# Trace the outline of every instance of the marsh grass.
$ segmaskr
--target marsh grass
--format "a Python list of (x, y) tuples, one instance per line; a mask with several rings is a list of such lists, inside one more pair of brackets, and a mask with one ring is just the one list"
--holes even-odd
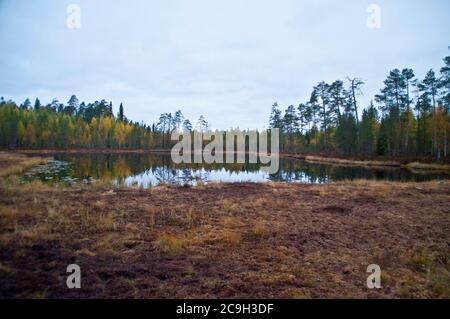
[(24, 155), (14, 153), (0, 152), (0, 177), (4, 178), (12, 175), (20, 173), (31, 167), (39, 165), (44, 165), (50, 160), (46, 158), (36, 157), (28, 157)]
[(241, 210), (241, 209), (240, 205), (231, 199), (227, 198), (222, 200), (221, 205), (223, 208), (225, 210), (229, 212), (240, 212)]
[[(203, 186), (201, 190), (162, 186), (147, 190), (87, 185), (65, 188), (47, 187), (39, 182), (0, 187), (0, 248), (6, 256), (1, 262), (0, 269), (10, 286), (25, 284), (14, 270), (26, 263), (37, 270), (31, 274), (38, 281), (49, 261), (38, 257), (42, 252), (54, 254), (54, 258), (64, 262), (68, 258), (79, 258), (94, 268), (109, 265), (119, 281), (127, 282), (126, 290), (143, 297), (179, 296), (248, 297), (260, 296), (284, 298), (335, 297), (368, 297), (365, 287), (366, 272), (360, 266), (374, 256), (373, 246), (378, 247), (376, 263), (382, 264), (382, 282), (390, 288), (372, 292), (372, 297), (449, 298), (449, 275), (446, 225), (450, 190), (448, 185), (436, 182), (418, 183), (392, 183), (358, 180), (322, 185), (305, 185), (278, 183), (255, 185), (250, 184), (240, 185), (218, 184)], [(355, 210), (353, 215), (323, 213), (324, 206), (345, 207), (350, 205)], [(85, 297), (97, 297), (97, 291), (108, 291), (109, 287), (99, 282), (99, 290), (83, 292)], [(160, 277), (157, 290), (148, 291), (147, 279)], [(56, 296), (50, 288), (49, 297)], [(386, 232), (378, 229), (386, 227)]]
[(113, 231), (117, 230), (117, 226), (115, 221), (115, 217), (113, 213), (109, 213), (103, 212), (98, 214), (84, 207), (83, 207), (78, 210), (78, 212), (81, 223), (82, 228), (88, 231)]
[(268, 230), (264, 222), (260, 221), (256, 223), (252, 230), (253, 234), (258, 237), (263, 238), (267, 237), (268, 235)]
[(346, 166), (360, 166), (389, 167), (400, 167), (400, 163), (392, 161), (369, 161), (371, 160), (364, 161), (352, 160), (336, 158), (332, 158), (313, 156), (305, 156), (305, 160), (309, 162), (319, 163), (323, 163), (339, 165)]
[(220, 242), (232, 245), (239, 245), (241, 242), (242, 238), (241, 234), (236, 231), (228, 229), (225, 229), (220, 232), (219, 233), (219, 241), (222, 241)]
[(322, 163), (340, 166), (347, 166), (370, 167), (394, 167), (401, 167), (417, 171), (417, 172), (424, 171), (450, 171), (450, 165), (440, 164), (431, 164), (427, 163), (413, 162), (406, 164), (402, 164), (398, 162), (394, 161), (384, 161), (362, 160), (364, 161), (357, 160), (353, 160), (337, 158), (331, 158), (315, 156), (306, 156), (305, 159), (307, 162), (318, 163)]
[(404, 166), (410, 169), (421, 170), (429, 170), (446, 171), (450, 171), (450, 165), (436, 164), (430, 164), (415, 162), (413, 162), (406, 165)]
[(173, 254), (177, 254), (180, 253), (183, 248), (184, 245), (182, 240), (173, 234), (165, 233), (158, 236), (154, 243), (155, 248), (161, 253)]

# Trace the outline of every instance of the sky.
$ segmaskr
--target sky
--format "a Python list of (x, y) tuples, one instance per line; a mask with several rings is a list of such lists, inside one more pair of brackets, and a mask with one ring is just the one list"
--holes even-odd
[[(113, 102), (115, 112), (123, 101), (126, 116), (133, 121), (156, 122), (161, 113), (180, 110), (194, 123), (202, 113), (213, 128), (222, 129), (233, 127), (254, 129), (267, 127), (271, 105), (276, 101), (282, 108), (308, 101), (313, 85), (321, 81), (330, 82), (348, 77), (359, 77), (365, 81), (360, 108), (366, 107), (382, 86), (389, 69), (411, 67), (421, 79), (431, 67), (437, 71), (443, 66), (442, 59), (450, 53), (450, 1), (446, 0), (245, 0), (168, 0), (164, 1), (142, 0), (85, 0), (81, 1), (47, 0), (36, 1), (18, 0), (0, 0), (0, 96), (21, 103), (29, 96), (33, 104), (37, 96), (45, 104), (56, 98), (65, 103), (73, 93), (82, 101), (90, 102), (103, 99)], [(372, 13), (367, 11), (369, 4), (376, 4), (380, 10), (379, 28), (369, 28), (367, 22)], [(67, 7), (75, 3), (80, 9), (80, 28), (69, 28), (66, 20), (74, 21)]]

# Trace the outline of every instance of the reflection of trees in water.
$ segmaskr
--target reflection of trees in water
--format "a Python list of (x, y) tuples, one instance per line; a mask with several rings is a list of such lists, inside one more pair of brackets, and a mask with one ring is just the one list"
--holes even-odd
[[(86, 178), (91, 177), (95, 179), (111, 180), (115, 179), (121, 182), (125, 177), (140, 175), (150, 170), (159, 183), (192, 183), (200, 180), (204, 182), (208, 181), (211, 172), (223, 170), (228, 173), (257, 173), (261, 171), (261, 164), (242, 163), (224, 164), (217, 163), (209, 164), (173, 164), (170, 155), (142, 154), (57, 154), (54, 159), (71, 162), (72, 177)], [(431, 174), (416, 175), (407, 170), (397, 169), (372, 169), (360, 167), (344, 167), (305, 162), (300, 160), (280, 159), (280, 168), (278, 172), (269, 176), (268, 180), (279, 181), (299, 181), (313, 183), (325, 183), (330, 181), (362, 179), (418, 180), (429, 180), (440, 176)]]
[(168, 166), (159, 166), (157, 167), (152, 167), (152, 172), (159, 184), (160, 183), (164, 183), (173, 184), (178, 183), (178, 175), (177, 177), (178, 170), (175, 169)]
[(181, 174), (180, 179), (183, 184), (187, 184), (191, 183), (194, 179), (193, 174), (192, 176), (191, 170), (186, 168), (183, 168), (180, 170)]
[(204, 170), (193, 170), (189, 168), (177, 168), (166, 166), (158, 166), (151, 169), (153, 175), (159, 183), (178, 184), (188, 184), (197, 183), (200, 181), (205, 183), (208, 182), (209, 178), (210, 171)]
[(373, 170), (363, 168), (349, 167), (342, 167), (330, 165), (325, 165), (314, 163), (309, 163), (304, 161), (292, 160), (280, 160), (280, 169), (278, 173), (270, 176), (270, 180), (279, 181), (286, 181), (290, 182), (295, 181), (300, 181), (310, 183), (326, 183), (330, 181), (347, 180), (345, 179), (351, 180), (357, 178), (366, 178), (371, 179), (376, 177)]
[(433, 174), (424, 174), (420, 175), (414, 174), (408, 170), (404, 169), (390, 168), (378, 169), (361, 167), (345, 166), (337, 166), (314, 163), (309, 163), (304, 161), (296, 160), (280, 159), (280, 169), (277, 174), (270, 175), (269, 179), (275, 181), (299, 181), (311, 183), (326, 183), (332, 181), (363, 179), (392, 180), (409, 181), (413, 180), (418, 181), (424, 181), (439, 177), (439, 173)]
[(328, 181), (331, 173), (326, 166), (320, 167), (322, 166), (312, 165), (302, 161), (288, 160), (280, 160), (280, 168), (277, 174), (270, 175), (268, 180), (277, 181), (282, 181), (293, 182), (298, 181), (310, 183), (324, 183)]
[(174, 164), (169, 155), (139, 154), (59, 154), (54, 157), (59, 160), (67, 161), (71, 163), (73, 174), (78, 177), (92, 177), (96, 179), (101, 179), (124, 178), (129, 176), (141, 174), (149, 170), (156, 176), (164, 180), (170, 181), (175, 178), (186, 179), (200, 179), (204, 180), (208, 178), (210, 172), (223, 169), (227, 172), (231, 173), (248, 172), (257, 172), (261, 169), (259, 164), (240, 163), (228, 164), (208, 164), (204, 163), (200, 164)]

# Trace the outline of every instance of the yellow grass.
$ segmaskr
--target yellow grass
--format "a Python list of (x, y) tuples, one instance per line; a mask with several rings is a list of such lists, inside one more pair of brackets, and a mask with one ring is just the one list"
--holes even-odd
[(406, 165), (404, 166), (410, 169), (425, 170), (433, 170), (446, 171), (450, 171), (450, 165), (434, 164), (428, 164), (416, 162), (414, 162)]
[(268, 234), (268, 230), (264, 222), (259, 221), (261, 222), (257, 222), (255, 226), (253, 227), (252, 231), (255, 236), (260, 237), (266, 237)]
[(0, 177), (7, 177), (11, 175), (18, 174), (29, 168), (34, 166), (46, 164), (48, 159), (37, 157), (27, 157), (23, 155), (12, 153), (0, 152)]
[(175, 236), (176, 235), (168, 234), (163, 234), (158, 236), (158, 237), (154, 242), (155, 247), (161, 252), (166, 253), (172, 254), (176, 254), (180, 252), (182, 250), (183, 246), (183, 241)]
[(339, 165), (358, 166), (370, 166), (381, 167), (385, 166), (394, 167), (399, 167), (400, 163), (392, 161), (366, 161), (352, 160), (336, 158), (330, 158), (314, 156), (307, 156), (306, 155), (305, 160), (311, 162), (323, 163)]
[[(39, 182), (7, 186), (0, 184), (0, 249), (7, 256), (0, 262), (0, 272), (11, 287), (22, 280), (18, 271), (26, 263), (37, 272), (32, 274), (38, 283), (49, 261), (39, 257), (40, 249), (65, 262), (67, 256), (75, 256), (90, 264), (91, 269), (102, 268), (106, 259), (112, 273), (117, 274), (117, 282), (127, 282), (122, 291), (135, 291), (138, 297), (149, 297), (147, 289), (140, 289), (140, 274), (134, 269), (148, 269), (148, 276), (168, 276), (151, 297), (175, 297), (174, 290), (180, 291), (180, 297), (264, 297), (292, 298), (345, 297), (362, 298), (367, 297), (448, 298), (450, 293), (446, 228), (450, 191), (448, 182), (405, 183), (363, 180), (337, 182), (326, 185), (305, 185), (280, 183), (237, 185), (205, 185), (203, 190), (160, 187), (144, 192), (134, 189), (83, 186), (67, 188), (46, 188)], [(391, 288), (369, 292), (365, 288), (365, 265), (376, 263), (382, 266), (382, 285)], [(223, 277), (213, 274), (209, 269), (217, 269), (217, 274), (228, 272), (230, 278), (223, 290)], [(170, 273), (162, 273), (161, 266), (170, 258)], [(109, 291), (101, 281), (98, 291)], [(336, 207), (346, 208), (350, 214), (340, 212)], [(48, 270), (52, 274), (59, 274), (60, 268)], [(94, 290), (83, 297), (97, 297)], [(44, 287), (36, 287), (37, 297)]]

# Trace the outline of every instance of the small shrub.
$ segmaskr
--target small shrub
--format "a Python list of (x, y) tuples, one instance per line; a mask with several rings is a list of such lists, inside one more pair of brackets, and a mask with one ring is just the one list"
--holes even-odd
[(431, 259), (423, 252), (422, 252), (414, 254), (407, 262), (407, 266), (408, 264), (409, 268), (415, 271), (425, 272), (431, 263)]
[(291, 294), (292, 299), (311, 299), (311, 295), (303, 290), (299, 289), (294, 289)]
[(238, 245), (241, 241), (241, 235), (238, 233), (234, 231), (226, 229), (222, 232), (221, 237), (222, 241), (234, 245)]
[(116, 224), (114, 220), (114, 215), (111, 213), (103, 214), (97, 215), (99, 214), (93, 214), (85, 208), (82, 208), (78, 210), (80, 218), (82, 227), (87, 230), (104, 231), (109, 231), (116, 230)]
[(114, 215), (111, 213), (107, 213), (109, 214), (105, 214), (99, 215), (101, 216), (96, 219), (96, 223), (95, 225), (97, 230), (104, 231), (111, 231), (116, 230), (116, 225), (114, 221)]
[(155, 246), (159, 251), (164, 253), (175, 254), (179, 253), (182, 249), (183, 248), (183, 244), (182, 240), (171, 234), (162, 234), (155, 240), (154, 244)]
[(240, 210), (240, 208), (238, 204), (230, 199), (223, 199), (221, 204), (222, 204), (223, 209), (230, 212), (239, 212)]
[(252, 231), (255, 236), (260, 237), (265, 237), (268, 235), (268, 231), (264, 223), (260, 222), (259, 222), (253, 227)]

